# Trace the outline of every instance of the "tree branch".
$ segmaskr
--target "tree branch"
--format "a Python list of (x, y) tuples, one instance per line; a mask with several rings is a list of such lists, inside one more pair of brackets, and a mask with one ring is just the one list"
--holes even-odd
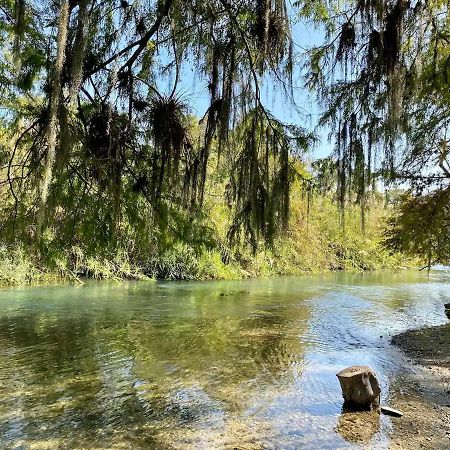
[(143, 37), (136, 41), (131, 43), (99, 65), (88, 72), (84, 73), (84, 80), (91, 76), (104, 69), (112, 62), (124, 55), (134, 48), (138, 47), (129, 59), (119, 70), (122, 71), (131, 67), (147, 45), (152, 36), (158, 31), (163, 19), (167, 16), (173, 1), (174, 0), (167, 0), (158, 15), (154, 24)]

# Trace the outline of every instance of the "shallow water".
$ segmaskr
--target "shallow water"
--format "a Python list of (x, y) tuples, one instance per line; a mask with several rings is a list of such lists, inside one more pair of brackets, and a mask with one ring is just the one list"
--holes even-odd
[(325, 276), (225, 282), (177, 282), (102, 284), (89, 283), (78, 287), (43, 287), (0, 290), (0, 448), (22, 449), (129, 448), (234, 448), (331, 449), (364, 446), (380, 449), (388, 447), (391, 423), (388, 418), (369, 415), (362, 426), (357, 418), (341, 413), (342, 400), (336, 372), (347, 366), (357, 364), (370, 365), (377, 373), (382, 384), (383, 400), (386, 404), (399, 377), (412, 370), (403, 355), (389, 343), (390, 336), (406, 329), (446, 322), (442, 307), (450, 298), (450, 273), (436, 270), (428, 276), (423, 272), (356, 274), (333, 274)]

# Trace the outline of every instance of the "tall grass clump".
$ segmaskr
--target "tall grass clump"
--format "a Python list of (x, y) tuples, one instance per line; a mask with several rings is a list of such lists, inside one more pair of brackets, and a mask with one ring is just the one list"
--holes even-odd
[(35, 261), (33, 261), (21, 247), (12, 247), (4, 245), (0, 245), (0, 286), (8, 286), (29, 284), (37, 282), (41, 282), (47, 279), (46, 273), (38, 269)]

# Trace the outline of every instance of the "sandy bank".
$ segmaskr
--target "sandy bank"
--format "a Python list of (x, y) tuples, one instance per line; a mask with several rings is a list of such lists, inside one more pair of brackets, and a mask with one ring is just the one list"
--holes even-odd
[(450, 324), (440, 326), (408, 331), (394, 337), (391, 341), (402, 350), (412, 359), (412, 363), (418, 366), (416, 375), (412, 379), (407, 377), (392, 394), (391, 401), (392, 406), (403, 411), (404, 417), (393, 420), (393, 430), (391, 448), (402, 449), (417, 449), (421, 448), (434, 449), (450, 449)]

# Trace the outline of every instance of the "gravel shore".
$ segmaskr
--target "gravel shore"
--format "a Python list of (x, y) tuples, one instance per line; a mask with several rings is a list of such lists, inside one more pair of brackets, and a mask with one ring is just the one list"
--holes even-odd
[(392, 342), (410, 357), (412, 363), (418, 366), (416, 376), (412, 379), (408, 377), (399, 382), (391, 397), (392, 407), (402, 410), (405, 416), (393, 420), (393, 427), (392, 438), (390, 447), (396, 449), (450, 449), (450, 324), (440, 326), (408, 331), (393, 337)]

